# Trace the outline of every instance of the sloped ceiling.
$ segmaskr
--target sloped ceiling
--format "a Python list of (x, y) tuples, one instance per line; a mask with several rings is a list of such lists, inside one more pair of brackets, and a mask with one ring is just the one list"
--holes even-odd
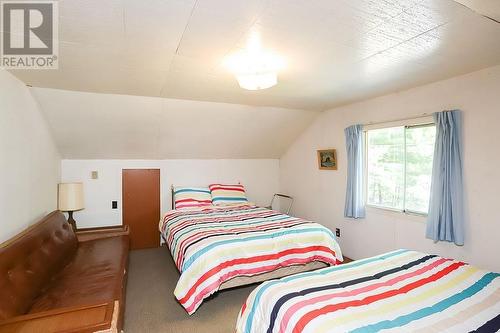
[[(59, 26), (60, 70), (19, 70), (12, 73), (31, 86), (103, 93), (135, 95), (317, 110), (323, 110), (335, 106), (462, 74), (500, 63), (500, 25), (453, 0), (197, 0), (61, 0)], [(288, 64), (279, 77), (279, 85), (266, 90), (253, 92), (240, 89), (234, 77), (221, 66), (224, 56), (242, 47), (251, 29), (259, 31), (264, 46), (282, 55)], [(491, 12), (498, 8), (499, 0), (460, 0), (480, 12)]]
[(230, 104), (122, 95), (91, 93), (39, 88), (31, 88), (32, 94), (39, 104), (49, 123), (62, 157), (68, 159), (158, 159), (183, 158), (279, 158), (296, 137), (307, 127), (318, 113), (313, 111), (267, 107), (260, 107)]

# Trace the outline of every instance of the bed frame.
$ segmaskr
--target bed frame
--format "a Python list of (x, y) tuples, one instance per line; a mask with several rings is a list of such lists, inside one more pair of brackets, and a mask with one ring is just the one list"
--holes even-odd
[(175, 208), (174, 192), (174, 185), (172, 184), (170, 188), (171, 192), (171, 209), (174, 210)]
[(279, 268), (273, 271), (256, 275), (250, 276), (238, 276), (231, 279), (221, 284), (219, 290), (223, 290), (258, 283), (269, 280), (276, 279), (287, 276), (303, 272), (311, 271), (326, 267), (329, 265), (319, 261), (314, 261), (303, 265), (295, 265), (284, 267)]

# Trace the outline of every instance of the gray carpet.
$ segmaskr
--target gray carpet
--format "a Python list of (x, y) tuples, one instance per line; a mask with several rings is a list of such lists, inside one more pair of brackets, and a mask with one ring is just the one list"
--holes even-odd
[(196, 332), (211, 333), (221, 333), (234, 332), (237, 315), (244, 301), (255, 286), (243, 287), (219, 292), (202, 304), (195, 314), (189, 316), (174, 298), (173, 293), (179, 274), (173, 262), (170, 254), (166, 248), (131, 251), (130, 256), (126, 301), (126, 305), (124, 329), (125, 333), (163, 332), (170, 333), (192, 333)]

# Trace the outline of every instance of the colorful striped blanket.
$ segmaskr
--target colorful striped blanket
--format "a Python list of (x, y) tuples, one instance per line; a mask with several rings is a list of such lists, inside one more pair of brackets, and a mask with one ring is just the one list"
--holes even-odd
[(282, 267), (320, 261), (333, 265), (343, 260), (339, 246), (332, 232), (322, 225), (255, 206), (243, 205), (243, 206), (184, 211), (175, 210), (168, 212), (160, 222), (160, 231), (172, 254), (175, 263), (181, 274), (174, 293), (176, 298), (189, 314), (194, 313), (203, 300), (218, 290), (221, 284), (237, 276), (249, 276), (269, 272)]
[(380, 332), (497, 332), (500, 328), (500, 274), (484, 271), (459, 261), (407, 250), (400, 250), (343, 265), (321, 269), (263, 283), (252, 292), (243, 306), (238, 317), (237, 333), (292, 332), (352, 332), (359, 333)]

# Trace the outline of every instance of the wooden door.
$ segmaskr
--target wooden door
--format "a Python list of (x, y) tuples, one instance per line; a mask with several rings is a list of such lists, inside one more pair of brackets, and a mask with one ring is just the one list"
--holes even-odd
[(122, 169), (122, 206), (123, 224), (129, 226), (130, 231), (131, 249), (137, 249), (159, 247), (160, 241), (160, 237), (158, 229), (158, 225), (160, 218), (160, 169)]

